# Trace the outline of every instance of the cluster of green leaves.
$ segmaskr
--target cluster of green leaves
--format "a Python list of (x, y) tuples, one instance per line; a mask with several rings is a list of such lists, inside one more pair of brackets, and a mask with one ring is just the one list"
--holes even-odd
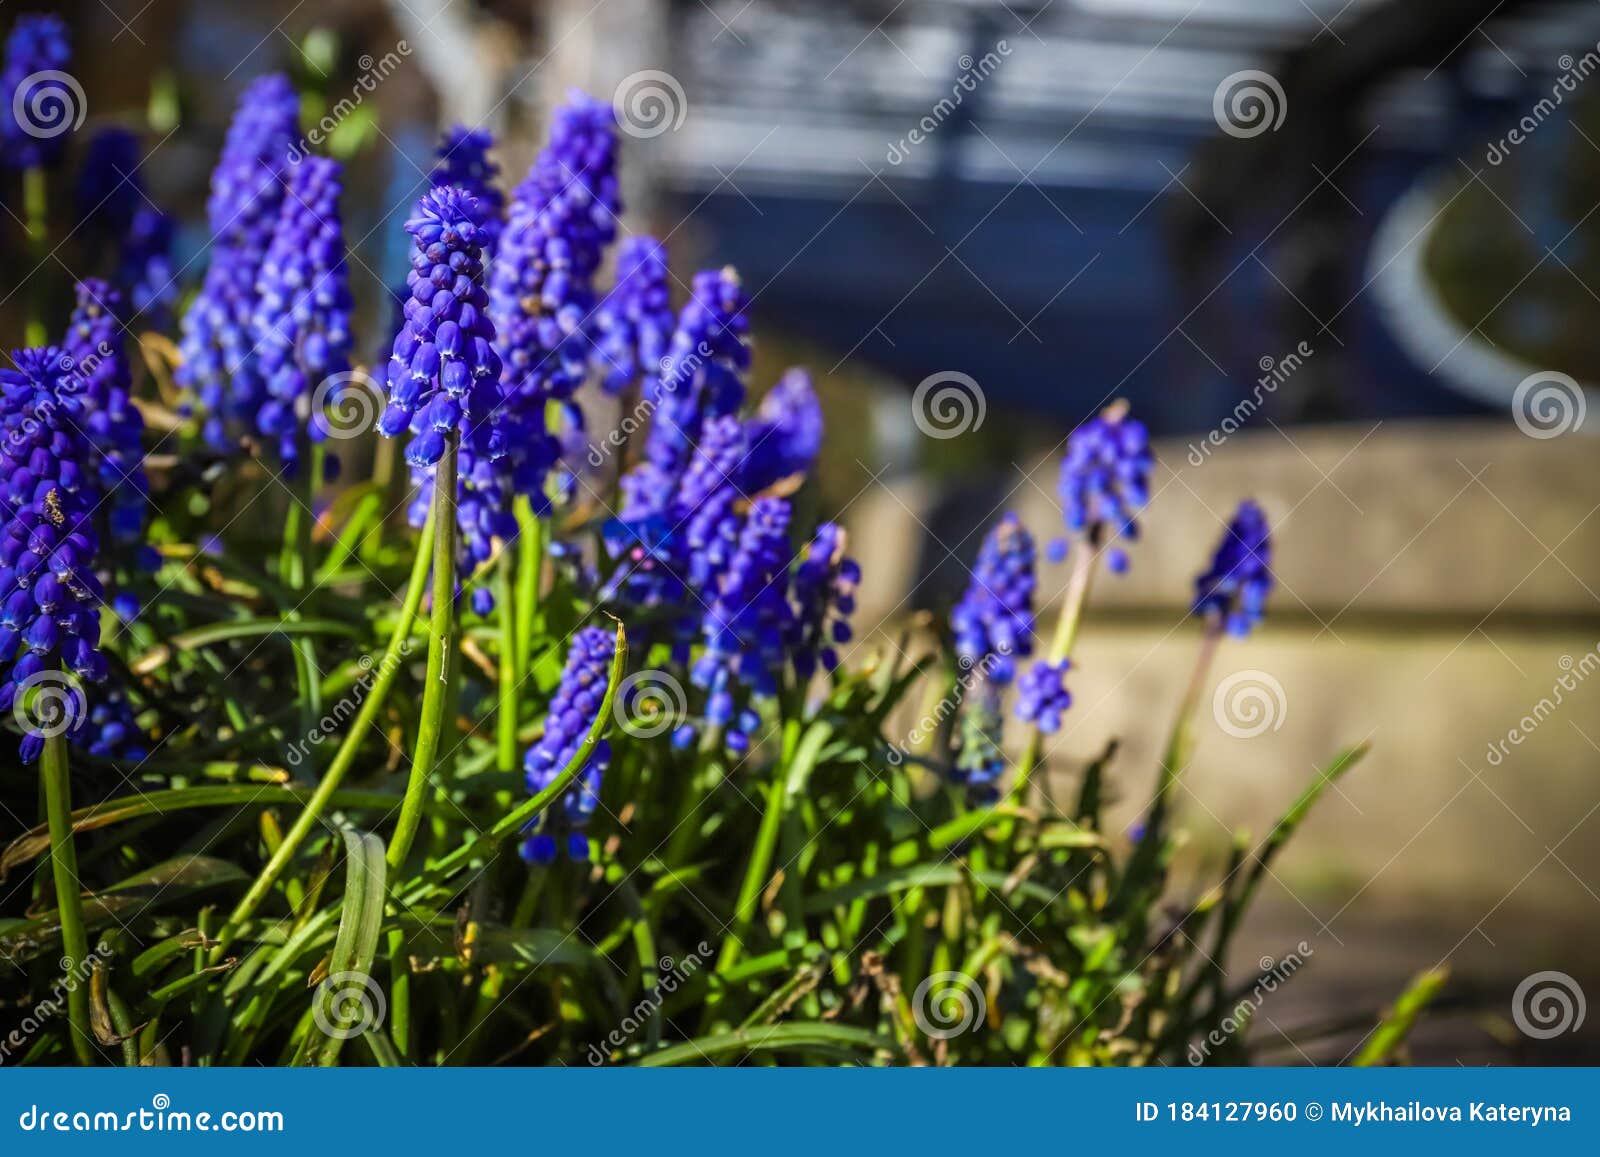
[[(0, 1003), (32, 1027), (6, 1054), (21, 1061), (149, 1064), (340, 1063), (1176, 1063), (1192, 1040), (1226, 1021), (1235, 1027), (1208, 1060), (1242, 1060), (1244, 1020), (1228, 1016), (1258, 979), (1225, 974), (1229, 943), (1268, 866), (1320, 794), (1359, 759), (1359, 749), (1335, 758), (1258, 847), (1241, 840), (1220, 881), (1192, 900), (1168, 896), (1167, 862), (1173, 846), (1159, 792), (1144, 839), (1132, 843), (1105, 820), (1116, 745), (1084, 769), (1068, 806), (1012, 799), (977, 807), (942, 783), (943, 735), (917, 757), (888, 742), (908, 699), (953, 687), (957, 670), (934, 647), (918, 662), (887, 659), (916, 649), (912, 634), (806, 697), (788, 693), (769, 716), (770, 733), (742, 756), (674, 748), (665, 728), (612, 709), (624, 673), (668, 662), (663, 649), (629, 657), (624, 635), (587, 743), (608, 736), (614, 751), (591, 832), (594, 860), (530, 869), (515, 853), (522, 827), (557, 798), (587, 758), (588, 743), (554, 786), (531, 800), (503, 757), (499, 704), (512, 702), (517, 749), (534, 741), (572, 629), (596, 616), (569, 572), (550, 566), (530, 631), (527, 678), (508, 701), (501, 691), (498, 624), (467, 615), (446, 668), (448, 707), (413, 846), (396, 856), (393, 834), (425, 718), (427, 620), (418, 617), (428, 542), (380, 517), (396, 496), (377, 480), (342, 490), (322, 518), (307, 574), (241, 529), (221, 551), (200, 551), (177, 535), (298, 501), (252, 466), (221, 495), (195, 488), (205, 472), (175, 469), (166, 480), (165, 567), (153, 578), (147, 614), (110, 644), (156, 739), (152, 757), (134, 767), (98, 763), (74, 753), (72, 832), (89, 955), (79, 984), (61, 976), (64, 918), (50, 879), (51, 835), (44, 824), (14, 836), (0, 855)], [(13, 773), (3, 781), (4, 808), (14, 817), (37, 811), (33, 777)], [(307, 814), (330, 763), (342, 759), (349, 774)], [(65, 987), (86, 1013), (51, 1008)]]

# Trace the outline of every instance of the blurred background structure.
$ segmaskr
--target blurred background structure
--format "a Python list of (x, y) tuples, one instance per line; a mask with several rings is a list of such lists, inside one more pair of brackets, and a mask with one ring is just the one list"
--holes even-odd
[[(1234, 828), (1261, 830), (1338, 746), (1366, 740), (1374, 749), (1279, 864), (1236, 968), (1310, 944), (1310, 964), (1264, 1006), (1254, 1034), (1274, 1061), (1338, 1061), (1360, 1041), (1348, 1031), (1420, 969), (1449, 964), (1455, 1001), (1416, 1034), (1415, 1059), (1441, 1063), (1600, 1061), (1600, 1012), (1561, 1038), (1529, 1038), (1509, 1021), (1512, 992), (1527, 974), (1558, 969), (1600, 998), (1600, 682), (1583, 682), (1600, 655), (1600, 472), (1593, 469), (1600, 367), (1600, 7), (1591, 2), (1347, 0), (719, 0), (50, 0), (72, 22), (90, 132), (120, 122), (140, 130), (149, 198), (182, 219), (177, 264), (186, 290), (203, 268), (205, 186), (235, 95), (259, 71), (292, 69), (351, 169), (352, 278), (378, 349), (387, 287), (403, 277), (402, 221), (422, 187), (439, 128), (456, 120), (496, 131), (504, 182), (519, 180), (540, 140), (543, 112), (572, 85), (615, 100), (625, 124), (629, 226), (667, 238), (680, 287), (700, 265), (737, 265), (754, 300), (760, 388), (794, 362), (814, 369), (832, 425), (820, 499), (850, 525), (865, 572), (863, 647), (886, 646), (915, 609), (943, 613), (959, 592), (985, 526), (1013, 506), (1047, 539), (1058, 522), (1053, 469), (1067, 432), (1113, 398), (1126, 397), (1162, 440), (1156, 494), (1130, 576), (1097, 590), (1074, 674), (1075, 709), (1048, 754), (1052, 777), (1068, 783), (1113, 734), (1127, 738), (1115, 767), (1130, 802), (1145, 797), (1162, 728), (1189, 668), (1188, 585), (1238, 496), (1258, 496), (1273, 520), (1281, 585), (1267, 632), (1220, 668), (1267, 675), (1280, 691), (1261, 735), (1206, 734), (1183, 802), (1196, 861), (1222, 857)], [(14, 221), (5, 223), (0, 326), (20, 336), (16, 289), (35, 271)]]

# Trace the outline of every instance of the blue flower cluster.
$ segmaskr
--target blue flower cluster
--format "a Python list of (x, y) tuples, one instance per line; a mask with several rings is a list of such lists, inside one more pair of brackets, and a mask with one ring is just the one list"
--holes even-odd
[[(65, 669), (92, 683), (106, 679), (108, 664), (98, 650), (103, 589), (94, 571), (99, 544), (93, 516), (97, 488), (83, 425), (86, 409), (80, 383), (62, 368), (68, 357), (57, 348), (19, 350), (13, 354), (15, 370), (0, 370), (0, 596), (0, 713), (11, 709), (16, 697)], [(30, 733), (22, 743), (23, 760), (32, 761), (43, 747), (43, 738)]]
[(494, 146), (493, 136), (487, 130), (471, 129), (458, 125), (446, 131), (437, 150), (437, 160), (429, 175), (430, 184), (435, 187), (457, 185), (484, 203), (487, 209), (483, 232), (483, 251), (487, 259), (494, 254), (502, 228), (504, 211), (504, 196), (496, 184), (500, 170), (488, 155)]
[[(496, 466), (507, 445), (500, 380), (501, 360), (494, 347), (495, 331), (487, 306), (482, 249), (488, 206), (456, 186), (441, 186), (424, 195), (406, 228), (415, 238), (403, 325), (395, 340), (386, 378), (390, 401), (378, 426), (388, 436), (413, 431), (405, 456), (418, 486), (408, 515), (414, 525), (423, 525), (433, 493), (434, 471), (452, 431), (460, 431), (457, 496), (458, 558), (464, 574), (489, 557), (494, 537), (509, 538), (516, 528), (509, 501), (497, 484)], [(486, 614), (493, 604), (486, 589), (474, 592), (475, 608)]]
[(740, 485), (750, 493), (764, 490), (787, 478), (808, 473), (821, 450), (824, 430), (822, 409), (814, 390), (810, 376), (804, 369), (791, 368), (763, 398), (754, 417), (745, 424), (749, 449), (740, 474)]
[[(350, 370), (350, 313), (354, 308), (344, 250), (344, 222), (339, 214), (339, 196), (344, 188), (338, 161), (322, 157), (307, 157), (291, 169), (286, 194), (256, 281), (256, 342), (268, 393), (256, 415), (256, 429), (262, 437), (275, 438), (286, 472), (292, 474), (299, 455), (299, 422), (313, 388)], [(307, 423), (311, 440), (322, 443), (329, 434), (322, 416), (312, 404)]]
[(727, 567), (737, 546), (741, 521), (738, 506), (746, 498), (738, 485), (740, 468), (747, 450), (745, 428), (736, 416), (728, 415), (708, 421), (680, 484), (672, 514), (681, 530), (685, 557), (681, 568), (693, 588), (704, 589)]
[(219, 450), (227, 446), (227, 422), (242, 422), (253, 428), (268, 395), (254, 354), (255, 332), (253, 323), (257, 277), (273, 233), (284, 193), (284, 175), (297, 124), (299, 100), (287, 77), (269, 73), (250, 83), (241, 98), (213, 175), (207, 209), (212, 238), (211, 260), (199, 293), (183, 317), (180, 350), (183, 360), (176, 377), (180, 385), (197, 393), (206, 411), (205, 438)]
[(741, 530), (735, 552), (719, 575), (702, 626), (705, 648), (690, 672), (693, 683), (708, 692), (706, 719), (724, 730), (725, 742), (731, 751), (740, 752), (748, 748), (751, 731), (760, 723), (756, 706), (777, 693), (786, 655), (786, 643), (793, 631), (787, 593), (789, 502), (781, 498), (768, 496), (756, 499)]
[(1034, 540), (1014, 513), (1008, 511), (984, 539), (967, 591), (950, 615), (957, 655), (963, 667), (977, 669), (997, 686), (1008, 685), (1015, 677), (1017, 659), (1031, 656), (1035, 626), (1033, 603), (1036, 585)]
[[(464, 440), (458, 463), (457, 510), (459, 562), (468, 571), (491, 556), (495, 537), (508, 538), (515, 530), (510, 494), (499, 464), (504, 461), (509, 443), (503, 434), (493, 440), (489, 457), (478, 454), (479, 443)], [(429, 178), (432, 188), (456, 187), (478, 201), (484, 211), (478, 234), (487, 283), (492, 259), (503, 225), (504, 196), (495, 183), (499, 170), (488, 155), (494, 144), (492, 135), (482, 130), (468, 130), (459, 126), (448, 131), (440, 143), (437, 160)], [(423, 526), (432, 498), (433, 466), (413, 463), (410, 469), (415, 494), (407, 515), (414, 526)], [(489, 419), (491, 430), (505, 430), (504, 395), (497, 385), (496, 410)], [(492, 592), (480, 586), (473, 594), (475, 608), (486, 615), (493, 607)]]
[[(1058, 488), (1067, 530), (1083, 536), (1091, 550), (1119, 539), (1134, 541), (1138, 536), (1137, 514), (1149, 501), (1149, 482), (1155, 463), (1144, 424), (1128, 416), (1127, 403), (1118, 401), (1074, 431), (1061, 464)], [(1107, 557), (1109, 568), (1118, 574), (1126, 570), (1129, 560), (1121, 547), (1111, 547)], [(1058, 562), (1067, 547), (1064, 539), (1051, 543), (1051, 559)]]
[[(336, 160), (308, 156), (289, 171), (286, 196), (258, 275), (254, 324), (267, 397), (255, 416), (259, 434), (275, 441), (287, 472), (294, 471), (299, 453), (300, 416), (313, 389), (330, 378), (348, 374), (350, 367), (352, 301), (339, 199), (342, 191), (341, 167)], [(309, 437), (323, 442), (328, 432), (322, 416), (313, 405), (308, 417)]]
[(1039, 731), (1046, 735), (1053, 734), (1059, 730), (1062, 716), (1071, 705), (1072, 697), (1065, 684), (1066, 674), (1070, 667), (1070, 660), (1064, 659), (1056, 663), (1045, 660), (1036, 660), (1018, 680), (1017, 716), (1022, 722), (1036, 725)]
[(575, 91), (554, 116), (548, 142), (513, 195), (491, 275), (490, 307), (498, 334), (498, 348), (505, 365), (505, 391), (509, 485), (515, 493), (527, 496), (540, 511), (546, 507), (545, 480), (561, 459), (562, 447), (550, 428), (549, 403), (563, 403), (566, 424), (581, 429), (581, 413), (569, 402), (588, 371), (594, 297), (593, 280), (607, 245), (613, 240), (621, 207), (616, 175), (617, 125), (612, 106)]
[(435, 187), (421, 199), (405, 227), (414, 239), (403, 325), (394, 343), (388, 377), (389, 399), (379, 430), (392, 438), (410, 429), (414, 436), (405, 453), (412, 466), (435, 466), (443, 455), (450, 432), (457, 431), (479, 460), (490, 461), (499, 454), (495, 413), (500, 401), (501, 361), (494, 348), (495, 330), (487, 309), (482, 252), (487, 206), (458, 187)]
[(655, 408), (646, 446), (647, 461), (663, 478), (677, 478), (684, 468), (705, 420), (722, 415), (737, 413), (743, 404), (745, 391), (741, 375), (749, 368), (747, 300), (736, 272), (728, 266), (720, 270), (699, 272), (693, 280), (690, 299), (683, 308), (658, 373), (645, 381), (644, 396)]
[[(730, 413), (707, 418), (701, 427), (699, 441), (686, 457), (679, 477), (645, 459), (621, 479), (621, 512), (603, 528), (606, 548), (617, 564), (602, 597), (640, 608), (658, 608), (682, 601), (688, 588), (707, 589), (734, 553), (746, 503), (780, 481), (805, 475), (813, 463), (822, 440), (822, 415), (807, 374), (793, 369), (767, 395), (755, 417), (743, 420)], [(684, 605), (673, 641), (681, 643), (700, 633), (694, 606)]]
[(0, 78), (0, 156), (8, 167), (20, 170), (51, 165), (59, 158), (66, 142), (66, 131), (80, 111), (79, 94), (74, 94), (61, 79), (36, 77), (41, 73), (64, 73), (72, 59), (67, 25), (55, 15), (25, 14), (19, 17), (6, 41), (4, 66)]
[(846, 537), (844, 530), (831, 521), (819, 525), (811, 541), (807, 544), (791, 576), (790, 595), (792, 614), (788, 644), (791, 663), (800, 679), (810, 679), (819, 664), (830, 673), (838, 666), (837, 647), (853, 638), (849, 618), (855, 608), (855, 592), (861, 577), (858, 563), (845, 555)]
[[(120, 546), (139, 548), (149, 505), (149, 487), (142, 445), (144, 421), (131, 399), (132, 379), (119, 317), (122, 307), (122, 296), (102, 279), (87, 279), (76, 286), (76, 304), (60, 347), (64, 358), (61, 368), (73, 379), (73, 391), (82, 398), (82, 411), (77, 418), (93, 452), (99, 489), (108, 497), (110, 541)], [(156, 560), (148, 547), (139, 550), (144, 568), (153, 570)]]
[[(525, 755), (524, 766), (527, 787), (531, 795), (546, 789), (575, 758), (598, 713), (606, 690), (608, 669), (616, 652), (613, 634), (592, 625), (575, 633), (559, 684), (550, 703), (542, 737)], [(520, 849), (524, 860), (541, 865), (552, 863), (558, 855), (557, 835), (564, 835), (567, 853), (572, 860), (587, 860), (589, 851), (584, 829), (598, 806), (602, 777), (610, 759), (610, 743), (602, 739), (596, 744), (585, 765), (556, 807), (549, 808), (535, 821)]]
[(671, 339), (674, 320), (670, 297), (668, 260), (666, 246), (651, 236), (637, 235), (625, 239), (618, 245), (615, 284), (595, 310), (595, 360), (604, 390), (613, 395), (619, 394), (648, 375), (658, 371)]
[(1254, 501), (1244, 500), (1239, 505), (1219, 544), (1209, 569), (1197, 578), (1193, 613), (1223, 623), (1229, 633), (1243, 638), (1262, 619), (1267, 598), (1274, 584), (1270, 528), (1263, 510)]
[(142, 761), (149, 756), (148, 737), (139, 726), (135, 709), (122, 688), (112, 684), (98, 691), (83, 720), (68, 736), (74, 745), (94, 757), (127, 761)]

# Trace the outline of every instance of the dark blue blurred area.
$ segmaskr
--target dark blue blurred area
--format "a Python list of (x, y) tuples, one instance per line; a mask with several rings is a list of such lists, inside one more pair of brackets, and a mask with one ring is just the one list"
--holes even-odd
[[(1417, 60), (1376, 74), (1333, 126), (1290, 98), (1282, 127), (1248, 141), (1221, 141), (1245, 156), (1281, 134), (1347, 136), (1357, 148), (1319, 159), (1314, 142), (1295, 146), (1283, 167), (1304, 162), (1328, 180), (1268, 169), (1242, 191), (1204, 182), (1205, 156), (1222, 138), (1211, 102), (1221, 78), (1248, 67), (1293, 77), (1361, 52), (1359, 9), (1295, 0), (1197, 5), (1111, 1), (1071, 5), (911, 4), (880, 25), (870, 13), (826, 31), (800, 13), (742, 16), (737, 43), (686, 6), (694, 117), (672, 152), (670, 221), (689, 214), (717, 259), (735, 263), (758, 293), (760, 316), (912, 382), (945, 369), (977, 378), (992, 407), (1074, 424), (1112, 396), (1128, 396), (1157, 431), (1203, 431), (1231, 409), (1263, 363), (1310, 339), (1333, 400), (1278, 398), (1276, 420), (1368, 419), (1484, 412), (1395, 346), (1370, 287), (1369, 244), (1387, 209), (1429, 171), (1484, 168), (1484, 144), (1550, 87), (1560, 52), (1594, 48), (1595, 5), (1509, 5), (1462, 38), (1438, 28), (1439, 55), (1421, 32)], [(1012, 49), (920, 143), (896, 153), (896, 143), (998, 42)], [(1217, 232), (1208, 265), (1185, 278), (1174, 212)], [(1554, 179), (1528, 150), (1529, 181)], [(1410, 6), (1424, 18), (1449, 16), (1447, 7)], [(1321, 281), (1327, 294), (1320, 302), (1302, 289)]]

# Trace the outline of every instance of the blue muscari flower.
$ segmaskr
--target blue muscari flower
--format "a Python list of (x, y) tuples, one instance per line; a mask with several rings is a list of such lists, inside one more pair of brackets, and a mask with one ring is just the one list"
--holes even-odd
[(602, 597), (641, 607), (659, 607), (683, 599), (686, 581), (700, 588), (724, 565), (736, 542), (739, 525), (738, 508), (778, 482), (808, 472), (821, 445), (822, 415), (807, 373), (793, 369), (766, 395), (755, 417), (742, 421), (729, 414), (709, 417), (702, 426), (698, 445), (692, 448), (676, 475), (647, 458), (622, 477), (619, 516), (605, 524), (603, 538), (609, 554), (618, 564)]
[[(433, 469), (443, 454), (451, 430), (461, 431), (457, 493), (458, 555), (464, 574), (491, 555), (493, 537), (509, 538), (516, 526), (510, 507), (498, 490), (497, 460), (504, 456), (506, 444), (500, 377), (502, 368), (484, 286), (483, 245), (489, 206), (459, 187), (441, 185), (424, 194), (406, 228), (415, 238), (402, 326), (395, 339), (386, 377), (389, 401), (378, 428), (391, 437), (409, 429), (414, 434), (405, 454), (418, 486), (409, 514), (412, 524), (422, 526), (432, 497)], [(491, 606), (475, 592), (475, 607), (484, 614)]]
[(142, 761), (149, 756), (148, 737), (138, 725), (136, 713), (123, 688), (112, 684), (96, 692), (94, 700), (81, 722), (68, 735), (75, 746), (95, 757), (128, 761)]
[(142, 320), (145, 326), (158, 330), (167, 330), (178, 295), (177, 277), (173, 265), (172, 250), (176, 227), (176, 217), (147, 204), (140, 204), (121, 243), (116, 275), (117, 283), (132, 305), (131, 322)]
[(1032, 538), (1015, 514), (1008, 511), (984, 540), (967, 591), (952, 612), (951, 621), (958, 658), (964, 668), (977, 668), (997, 685), (1008, 685), (1015, 676), (1016, 660), (1031, 654), (1034, 634), (1035, 550)]
[(58, 159), (66, 143), (67, 132), (82, 113), (81, 90), (73, 92), (64, 79), (36, 76), (41, 73), (65, 73), (72, 59), (67, 25), (56, 15), (26, 14), (20, 16), (6, 40), (3, 72), (0, 76), (0, 156), (9, 167), (20, 170), (50, 165)]
[(725, 730), (725, 742), (732, 751), (744, 751), (759, 720), (757, 705), (777, 694), (793, 612), (786, 597), (790, 508), (786, 499), (766, 495), (754, 501), (740, 534), (737, 549), (718, 578), (702, 626), (705, 648), (691, 670), (691, 681), (708, 693), (706, 719)]
[[(257, 278), (254, 324), (260, 369), (267, 393), (254, 418), (257, 433), (274, 441), (287, 470), (292, 471), (298, 458), (300, 418), (321, 383), (350, 371), (352, 300), (339, 198), (343, 189), (339, 162), (310, 155), (289, 170), (286, 193)], [(309, 435), (314, 441), (325, 441), (328, 427), (313, 405), (308, 419)]]
[(615, 285), (595, 309), (595, 361), (603, 388), (615, 396), (647, 375), (658, 371), (671, 339), (675, 319), (670, 301), (669, 274), (666, 246), (651, 236), (638, 235), (624, 239), (618, 247)]
[(60, 347), (64, 358), (61, 368), (74, 379), (73, 385), (82, 402), (82, 415), (77, 419), (91, 446), (99, 488), (105, 496), (111, 542), (137, 550), (146, 569), (153, 569), (157, 560), (148, 548), (139, 549), (149, 506), (149, 490), (142, 443), (145, 422), (131, 400), (132, 378), (119, 317), (123, 308), (121, 295), (103, 280), (89, 278), (76, 285), (76, 303)]
[[(81, 425), (87, 416), (82, 384), (63, 368), (67, 356), (57, 348), (19, 350), (13, 354), (15, 370), (0, 370), (0, 570), (0, 700), (0, 713), (11, 709), (18, 692), (65, 669), (92, 683), (107, 678), (108, 664), (98, 650), (103, 589), (94, 571), (100, 541), (93, 522), (97, 491), (90, 445)], [(43, 738), (29, 733), (22, 742), (22, 759), (30, 762), (43, 748)]]
[(860, 580), (860, 569), (854, 559), (845, 556), (846, 536), (842, 528), (832, 522), (821, 524), (802, 553), (790, 580), (789, 598), (792, 610), (788, 648), (790, 661), (801, 681), (811, 678), (819, 661), (824, 669), (831, 672), (839, 665), (836, 647), (852, 639), (849, 617), (855, 608), (855, 592)]
[(747, 449), (743, 424), (730, 414), (707, 422), (680, 485), (670, 514), (681, 535), (683, 557), (678, 565), (694, 589), (705, 589), (725, 569), (738, 546), (742, 518), (737, 507), (747, 498), (738, 483), (738, 473)]
[(404, 323), (394, 342), (387, 382), (390, 400), (380, 421), (380, 431), (391, 438), (409, 430), (414, 434), (405, 455), (412, 466), (435, 466), (443, 456), (449, 432), (460, 430), (462, 443), (484, 462), (498, 455), (495, 414), (500, 402), (500, 358), (494, 351), (495, 328), (489, 317), (483, 282), (482, 242), (487, 206), (458, 187), (434, 188), (420, 200), (405, 229), (414, 237)]
[[(1137, 540), (1138, 532), (1137, 515), (1149, 500), (1149, 482), (1155, 463), (1144, 424), (1128, 416), (1127, 403), (1118, 401), (1076, 429), (1069, 438), (1067, 450), (1061, 462), (1058, 489), (1067, 530), (1082, 536), (1092, 549), (1120, 539)], [(1127, 569), (1127, 555), (1119, 546), (1108, 551), (1108, 566), (1118, 574)], [(1051, 543), (1050, 556), (1056, 561), (1065, 553), (1065, 539)]]
[(763, 490), (786, 478), (809, 472), (820, 451), (823, 439), (823, 414), (809, 375), (804, 369), (792, 368), (763, 398), (755, 416), (745, 423), (749, 451), (741, 473), (741, 483), (751, 494)]
[(1240, 503), (1218, 546), (1210, 568), (1197, 578), (1193, 613), (1222, 623), (1231, 634), (1243, 637), (1262, 619), (1267, 597), (1274, 585), (1270, 529), (1265, 514), (1255, 502), (1246, 499)]
[(288, 78), (280, 74), (266, 74), (251, 83), (241, 97), (212, 180), (207, 210), (212, 239), (210, 263), (198, 294), (183, 317), (180, 350), (183, 360), (176, 374), (179, 385), (196, 392), (207, 411), (205, 437), (215, 448), (226, 448), (226, 422), (253, 422), (267, 395), (257, 362), (253, 320), (258, 275), (275, 227), (284, 192), (283, 176), (293, 144), (300, 102)]
[(495, 143), (490, 132), (457, 125), (446, 131), (437, 149), (437, 160), (429, 175), (430, 184), (435, 187), (454, 185), (463, 189), (485, 204), (487, 211), (483, 229), (484, 237), (483, 250), (486, 256), (494, 254), (503, 225), (504, 196), (496, 184), (500, 169), (488, 156)]
[(1070, 667), (1070, 660), (1064, 659), (1057, 663), (1052, 663), (1047, 660), (1037, 660), (1017, 679), (1018, 695), (1016, 713), (1021, 722), (1035, 724), (1042, 734), (1053, 734), (1059, 730), (1062, 715), (1071, 706), (1072, 698), (1066, 687), (1066, 674)]
[(690, 299), (681, 310), (668, 350), (656, 374), (646, 379), (643, 396), (655, 407), (646, 443), (646, 459), (667, 476), (677, 477), (687, 464), (691, 447), (699, 440), (701, 424), (709, 418), (738, 412), (745, 397), (741, 376), (749, 365), (747, 300), (736, 272), (730, 267), (714, 271), (701, 271), (693, 280)]
[[(525, 756), (524, 767), (527, 787), (531, 795), (546, 789), (574, 759), (594, 721), (606, 691), (608, 671), (616, 650), (613, 634), (592, 625), (579, 630), (574, 637), (562, 676), (550, 703), (543, 734)], [(588, 859), (588, 843), (584, 831), (598, 805), (602, 776), (610, 760), (610, 743), (602, 739), (594, 747), (588, 761), (558, 803), (536, 818), (520, 850), (524, 860), (542, 865), (554, 862), (558, 852), (557, 835), (564, 835), (569, 858), (580, 861)]]
[(539, 510), (546, 508), (545, 481), (561, 457), (561, 445), (548, 426), (548, 402), (566, 404), (568, 424), (581, 425), (581, 416), (569, 402), (587, 372), (594, 301), (593, 278), (615, 230), (621, 207), (616, 176), (617, 124), (612, 106), (576, 92), (554, 114), (549, 139), (512, 197), (491, 274), (490, 305), (503, 361), (508, 457), (503, 466), (511, 492), (527, 496)]

